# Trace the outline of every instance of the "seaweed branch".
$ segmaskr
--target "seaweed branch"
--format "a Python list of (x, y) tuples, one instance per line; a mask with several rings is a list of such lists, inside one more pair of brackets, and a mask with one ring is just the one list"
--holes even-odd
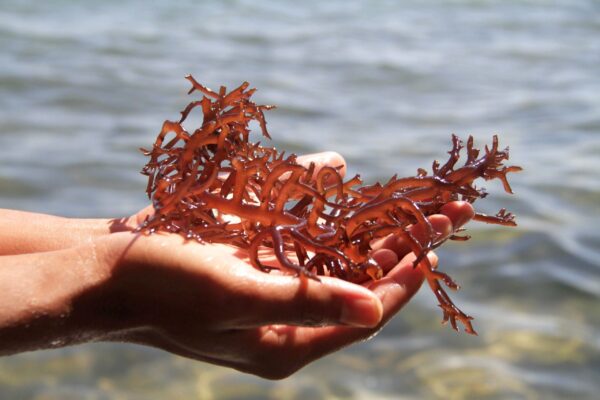
[[(503, 165), (509, 156), (508, 148), (499, 150), (497, 135), (481, 155), (469, 137), (466, 146), (466, 161), (459, 166), (463, 143), (453, 134), (449, 159), (442, 165), (435, 160), (430, 173), (420, 168), (416, 176), (403, 178), (392, 177), (387, 183), (363, 186), (358, 175), (344, 182), (336, 168), (324, 167), (316, 173), (314, 164), (306, 167), (299, 164), (295, 155), (288, 155), (250, 140), (250, 121), (257, 121), (264, 137), (270, 138), (263, 112), (274, 107), (254, 104), (251, 100), (254, 90), (245, 82), (229, 93), (223, 86), (217, 93), (187, 76), (192, 86), (189, 93), (200, 92), (201, 98), (192, 102), (183, 110), (179, 121), (166, 121), (151, 149), (142, 151), (150, 159), (141, 172), (148, 177), (147, 193), (156, 211), (137, 229), (142, 232), (168, 231), (199, 241), (231, 244), (248, 250), (252, 264), (263, 271), (279, 269), (316, 279), (323, 274), (353, 281), (366, 274), (374, 280), (383, 277), (382, 269), (370, 255), (370, 242), (393, 233), (405, 237), (416, 256), (415, 266), (421, 269), (443, 312), (443, 320), (458, 330), (457, 321), (463, 325), (466, 332), (475, 334), (470, 317), (454, 305), (444, 288), (458, 289), (458, 285), (446, 274), (434, 268), (428, 261), (427, 253), (444, 242), (435, 240), (435, 233), (427, 218), (450, 201), (463, 200), (472, 203), (488, 194), (473, 185), (478, 178), (500, 180), (506, 192), (512, 193), (506, 174), (519, 171), (520, 167)], [(515, 226), (514, 216), (502, 209), (494, 217), (476, 213), (475, 220), (509, 226)], [(202, 125), (190, 133), (181, 125), (197, 109), (204, 115)], [(428, 239), (423, 244), (413, 237), (408, 228), (416, 222), (425, 227)], [(278, 264), (268, 264), (261, 258), (260, 248), (272, 248)], [(222, 214), (234, 215), (235, 221), (221, 219)], [(467, 236), (452, 235), (451, 240), (467, 240)]]

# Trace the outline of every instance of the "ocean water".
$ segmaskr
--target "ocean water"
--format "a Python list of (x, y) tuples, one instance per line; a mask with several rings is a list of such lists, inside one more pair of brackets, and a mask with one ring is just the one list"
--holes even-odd
[(465, 138), (471, 133), (479, 144), (489, 143), (494, 132), (511, 148), (511, 161), (525, 170), (511, 177), (515, 196), (504, 195), (498, 182), (489, 183), (490, 196), (476, 205), (484, 213), (506, 206), (517, 214), (519, 226), (514, 229), (471, 223), (471, 242), (450, 244), (438, 251), (442, 267), (464, 287), (452, 297), (475, 319), (479, 337), (457, 334), (443, 325), (432, 294), (425, 288), (375, 339), (349, 348), (310, 365), (289, 379), (273, 382), (134, 345), (98, 344), (0, 358), (0, 399), (326, 398), (481, 399), (594, 399), (600, 396), (600, 117), (600, 3), (594, 0), (450, 1), (266, 1), (148, 2), (129, 0), (94, 2), (1, 0), (0, 13), (0, 206), (77, 217), (112, 217), (130, 214), (147, 204), (144, 179), (138, 172), (146, 161), (137, 149), (150, 145), (165, 119), (173, 119), (188, 102), (186, 73), (211, 87), (234, 86), (246, 80), (259, 89), (256, 101), (279, 106), (266, 115), (276, 147), (298, 153), (337, 149), (348, 161), (350, 174), (360, 172), (366, 181), (384, 180), (395, 173), (406, 176), (447, 155), (451, 132)]

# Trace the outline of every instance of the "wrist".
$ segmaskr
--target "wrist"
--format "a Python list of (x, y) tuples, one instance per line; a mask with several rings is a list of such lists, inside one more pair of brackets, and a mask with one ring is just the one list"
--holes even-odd
[(128, 340), (122, 332), (130, 332), (140, 325), (139, 312), (135, 311), (127, 288), (118, 272), (124, 264), (123, 259), (134, 235), (130, 233), (112, 233), (118, 231), (116, 223), (126, 220), (90, 219), (74, 219), (10, 210), (0, 210), (0, 355), (99, 340)]
[(57, 347), (91, 341), (104, 340), (123, 327), (123, 320), (118, 319), (111, 311), (114, 307), (115, 301), (109, 297), (113, 270), (110, 257), (108, 257), (104, 241), (100, 240), (79, 247), (50, 252), (1, 257), (0, 266), (0, 354), (9, 354), (38, 349)]
[(110, 233), (114, 223), (107, 219), (86, 219), (68, 218), (44, 214), (13, 210), (0, 209), (0, 255), (12, 255), (53, 251), (90, 244), (93, 240), (103, 235)]
[(139, 313), (134, 307), (125, 272), (127, 263), (127, 256), (129, 248), (133, 242), (122, 239), (134, 237), (129, 233), (118, 233), (109, 235), (103, 235), (94, 240), (92, 245), (95, 256), (95, 265), (91, 266), (90, 274), (95, 276), (88, 289), (76, 296), (72, 317), (75, 325), (81, 327), (95, 337), (95, 340), (107, 340), (122, 339), (128, 331), (137, 329), (142, 324)]
[(148, 330), (147, 328), (154, 325), (153, 317), (157, 314), (161, 314), (159, 307), (160, 303), (152, 302), (158, 294), (152, 288), (153, 277), (151, 265), (154, 258), (152, 254), (148, 254), (143, 244), (139, 244), (138, 240), (143, 240), (144, 236), (127, 230), (102, 236), (94, 241), (99, 265), (107, 278), (85, 296), (80, 298), (82, 312), (78, 314), (78, 319), (91, 330), (95, 329), (99, 335), (99, 340), (116, 341), (128, 341), (139, 342), (138, 336)]

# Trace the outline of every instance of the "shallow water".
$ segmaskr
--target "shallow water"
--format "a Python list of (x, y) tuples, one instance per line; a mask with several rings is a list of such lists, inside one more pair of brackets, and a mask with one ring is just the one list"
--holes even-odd
[(0, 9), (0, 206), (72, 216), (118, 216), (132, 213), (146, 204), (144, 178), (138, 173), (145, 160), (136, 148), (151, 144), (164, 119), (174, 118), (187, 102), (184, 75), (191, 73), (211, 87), (236, 85), (246, 80), (259, 89), (257, 101), (279, 105), (266, 116), (277, 146), (298, 153), (335, 149), (346, 157), (352, 173), (360, 172), (367, 181), (414, 173), (417, 167), (428, 167), (434, 158), (444, 159), (451, 133), (475, 136), (478, 143), (489, 142), (493, 133), (500, 133), (501, 145), (511, 145), (511, 160), (526, 170), (512, 179), (515, 196), (504, 195), (496, 182), (488, 184), (491, 195), (477, 207), (491, 213), (503, 205), (518, 214), (518, 229), (471, 225), (472, 242), (451, 244), (438, 251), (444, 268), (465, 288), (453, 298), (475, 318), (479, 336), (458, 335), (439, 324), (440, 316), (431, 293), (425, 289), (377, 338), (323, 359), (282, 382), (272, 382), (135, 346), (96, 344), (0, 359), (0, 397), (48, 399), (281, 398), (519, 398), (528, 399), (597, 398), (600, 388), (600, 234), (600, 81), (600, 4), (596, 1), (369, 1), (291, 2), (229, 1), (197, 3), (191, 1), (146, 3), (132, 0), (89, 2), (3, 0)]

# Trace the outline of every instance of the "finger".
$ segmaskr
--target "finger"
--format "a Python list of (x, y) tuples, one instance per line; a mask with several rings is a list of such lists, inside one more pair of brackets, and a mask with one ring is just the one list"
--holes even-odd
[[(413, 251), (410, 241), (406, 237), (393, 234), (371, 244), (375, 254), (383, 249), (392, 250), (400, 258)], [(429, 217), (428, 218), (435, 233), (435, 240), (443, 239), (453, 232), (453, 225), (451, 220), (448, 216), (440, 214), (436, 214)], [(418, 223), (407, 229), (417, 241), (423, 246), (429, 239), (428, 228)]]
[[(381, 299), (384, 310), (381, 325), (383, 325), (405, 305), (419, 289), (423, 283), (424, 277), (420, 267), (415, 268), (413, 264), (416, 258), (415, 253), (408, 253), (400, 262), (397, 266), (393, 269), (381, 280), (371, 282), (366, 286), (375, 293)], [(432, 266), (436, 266), (438, 261), (437, 255), (430, 251), (427, 256)]]
[[(383, 307), (383, 314), (380, 322), (375, 328), (358, 328), (339, 326), (332, 326), (316, 328), (281, 326), (260, 328), (261, 334), (257, 344), (261, 351), (269, 351), (269, 358), (288, 358), (295, 361), (297, 369), (306, 364), (323, 356), (355, 342), (365, 340), (373, 336), (411, 299), (421, 286), (424, 277), (419, 268), (413, 268), (414, 254), (409, 254), (385, 277), (376, 282), (372, 282), (370, 286), (382, 303)], [(437, 265), (437, 256), (432, 252), (427, 255), (433, 265)], [(256, 334), (248, 332), (249, 336)]]
[[(406, 237), (395, 234), (391, 234), (384, 238), (375, 241), (371, 244), (372, 250), (371, 255), (382, 269), (384, 275), (388, 273), (398, 262), (399, 259), (414, 251), (413, 244)], [(450, 220), (446, 215), (437, 214), (429, 217), (428, 218), (435, 233), (435, 240), (443, 239), (452, 233), (452, 225)], [(420, 224), (415, 224), (407, 229), (411, 234), (421, 245), (425, 245), (429, 237), (428, 229), (424, 226)], [(352, 282), (357, 283), (361, 283), (372, 280), (365, 272), (353, 277)]]
[(448, 217), (452, 221), (453, 229), (455, 230), (461, 227), (473, 218), (475, 212), (472, 205), (470, 203), (463, 201), (455, 201), (446, 204), (440, 208), (440, 212)]
[(319, 281), (301, 276), (257, 274), (257, 282), (250, 286), (245, 307), (240, 307), (240, 311), (229, 323), (232, 327), (241, 328), (262, 326), (270, 324), (281, 324), (307, 326), (344, 325), (359, 327), (374, 327), (380, 322), (382, 315), (382, 306), (380, 301), (373, 292), (361, 286), (335, 278), (321, 276)]
[[(359, 340), (363, 340), (378, 332), (394, 315), (404, 307), (420, 288), (424, 280), (424, 276), (420, 268), (414, 268), (413, 263), (417, 257), (411, 252), (403, 258), (385, 277), (377, 281), (370, 282), (367, 286), (382, 302), (383, 314), (379, 325), (374, 328), (363, 329), (340, 327), (333, 327), (314, 334), (311, 340), (314, 347), (317, 343), (321, 348), (317, 352), (326, 352), (328, 348), (333, 348), (341, 343), (346, 345)], [(438, 261), (436, 254), (431, 251), (427, 256), (432, 265), (436, 266)]]
[[(381, 269), (384, 275), (394, 267), (398, 264), (399, 259), (397, 254), (393, 250), (386, 248), (380, 248), (375, 250), (370, 253), (371, 258), (373, 258)], [(364, 282), (369, 281), (373, 279), (366, 271), (362, 270), (358, 270), (353, 273), (349, 280), (354, 283), (361, 284)]]
[[(471, 204), (464, 201), (454, 201), (448, 203), (441, 207), (440, 214), (436, 214), (428, 217), (435, 231), (439, 233), (435, 239), (438, 240), (447, 237), (465, 224), (473, 218), (475, 212)], [(413, 250), (406, 238), (395, 235), (390, 235), (382, 239), (373, 242), (372, 246), (373, 250), (384, 248), (393, 250), (401, 257)], [(418, 224), (408, 229), (422, 245), (427, 238), (426, 231), (424, 226)]]
[(346, 163), (343, 157), (339, 153), (331, 151), (327, 151), (329, 152), (325, 152), (310, 154), (308, 155), (298, 156), (297, 161), (300, 164), (308, 168), (311, 163), (315, 163), (315, 175), (322, 167), (327, 166), (335, 168), (339, 168), (338, 172), (343, 179), (346, 173)]
[(399, 259), (397, 254), (393, 251), (389, 249), (385, 248), (381, 248), (371, 253), (371, 256), (383, 270), (385, 274), (394, 267), (394, 266), (398, 264)]

